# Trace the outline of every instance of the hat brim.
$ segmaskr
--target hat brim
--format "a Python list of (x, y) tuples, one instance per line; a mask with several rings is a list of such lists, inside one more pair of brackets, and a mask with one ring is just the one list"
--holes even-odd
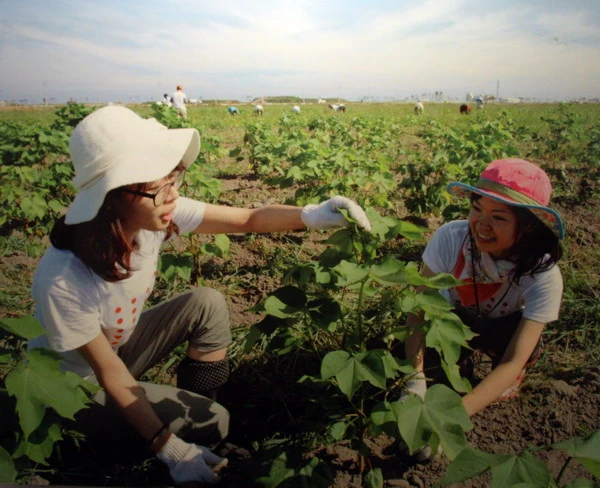
[(141, 143), (143, 147), (138, 146), (129, 148), (118, 155), (118, 163), (109, 171), (104, 174), (92, 184), (80, 190), (69, 207), (65, 217), (65, 223), (71, 225), (89, 221), (96, 216), (108, 192), (119, 187), (133, 184), (150, 182), (166, 177), (181, 161), (186, 169), (197, 159), (200, 149), (200, 137), (196, 128), (181, 128), (156, 131), (152, 138), (148, 138)]
[(509, 205), (528, 209), (545, 225), (560, 239), (564, 239), (564, 225), (561, 217), (559, 213), (553, 209), (545, 206), (521, 203), (495, 192), (478, 188), (470, 185), (458, 182), (447, 184), (447, 190), (452, 194), (460, 197), (469, 198), (473, 192), (475, 193)]

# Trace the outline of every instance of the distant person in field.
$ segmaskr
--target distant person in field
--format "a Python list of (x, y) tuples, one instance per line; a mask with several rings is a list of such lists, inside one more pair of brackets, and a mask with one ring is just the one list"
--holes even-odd
[(169, 107), (172, 106), (171, 99), (171, 97), (167, 94), (165, 93), (163, 96), (162, 104)]
[[(70, 152), (75, 171), (76, 196), (65, 215), (57, 221), (50, 235), (50, 246), (37, 267), (32, 286), (36, 317), (48, 333), (29, 342), (28, 348), (43, 347), (59, 352), (63, 358), (63, 368), (103, 387), (94, 397), (94, 406), (79, 413), (78, 424), (89, 439), (115, 443), (131, 442), (132, 449), (139, 449), (142, 440), (168, 467), (174, 483), (199, 482), (216, 483), (219, 478), (210, 466), (227, 463), (211, 451), (228, 435), (229, 413), (217, 401), (217, 391), (229, 377), (228, 346), (232, 343), (228, 307), (223, 295), (212, 288), (197, 287), (145, 310), (145, 305), (155, 285), (160, 251), (164, 241), (185, 233), (264, 233), (306, 229), (330, 229), (350, 225), (339, 210), (344, 209), (360, 228), (370, 230), (370, 224), (362, 208), (351, 200), (340, 196), (307, 206), (267, 205), (253, 209), (208, 204), (178, 195), (186, 173), (200, 153), (200, 136), (194, 128), (168, 129), (153, 119), (144, 119), (125, 107), (108, 106), (91, 113), (78, 124), (70, 137)], [(177, 387), (138, 381), (141, 376), (183, 344), (187, 344), (187, 354), (177, 367)]]
[(180, 117), (184, 119), (187, 118), (187, 112), (186, 103), (188, 99), (186, 95), (183, 91), (182, 85), (177, 85), (176, 90), (171, 96), (171, 101), (173, 106), (177, 111)]
[[(455, 313), (478, 335), (470, 343), (472, 348), (483, 352), (492, 359), (492, 371), (463, 398), (464, 408), (472, 416), (495, 401), (516, 397), (527, 368), (535, 363), (542, 350), (541, 336), (546, 324), (558, 319), (563, 287), (562, 275), (557, 264), (562, 255), (560, 243), (564, 233), (562, 219), (558, 213), (548, 206), (552, 190), (549, 178), (541, 168), (527, 161), (519, 159), (503, 159), (490, 162), (475, 185), (455, 182), (448, 185), (448, 192), (469, 199), (471, 204), (468, 219), (454, 221), (441, 226), (428, 243), (423, 254), (424, 265), (420, 274), (428, 278), (442, 272), (451, 274), (465, 283), (441, 293), (455, 308)], [(405, 343), (405, 351), (417, 373), (406, 384), (408, 392), (424, 397), (427, 387), (427, 377), (439, 375), (440, 359), (435, 350), (425, 347), (423, 334), (419, 327), (424, 321), (423, 315), (410, 315), (407, 323), (413, 331)]]

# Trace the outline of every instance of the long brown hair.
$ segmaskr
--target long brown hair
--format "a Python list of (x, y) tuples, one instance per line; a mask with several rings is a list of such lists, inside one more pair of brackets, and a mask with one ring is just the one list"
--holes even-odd
[[(59, 249), (72, 251), (82, 262), (103, 279), (110, 282), (116, 282), (130, 277), (133, 270), (131, 266), (131, 253), (137, 248), (125, 236), (118, 214), (115, 210), (118, 205), (123, 205), (119, 189), (115, 189), (107, 193), (106, 197), (95, 218), (90, 221), (72, 225), (66, 225), (63, 216), (56, 222), (50, 234), (51, 245)], [(170, 237), (173, 232), (177, 232), (177, 226), (172, 223), (167, 230), (166, 240)], [(145, 188), (145, 184), (132, 185), (132, 188), (142, 192)]]

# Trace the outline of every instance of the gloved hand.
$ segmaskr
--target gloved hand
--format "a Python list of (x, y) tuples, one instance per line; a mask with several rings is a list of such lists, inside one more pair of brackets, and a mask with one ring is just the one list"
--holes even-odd
[(319, 204), (308, 204), (303, 208), (301, 216), (303, 222), (307, 228), (319, 230), (324, 230), (336, 227), (346, 227), (348, 224), (338, 209), (346, 209), (352, 219), (356, 220), (359, 227), (367, 231), (371, 231), (371, 225), (363, 209), (353, 201), (345, 197), (340, 196), (336, 196)]
[(171, 435), (166, 443), (156, 456), (168, 466), (171, 476), (176, 483), (195, 482), (201, 482), (213, 484), (218, 482), (220, 478), (209, 465), (216, 465), (222, 462), (225, 464), (228, 460), (218, 456), (211, 452), (208, 448), (194, 444), (188, 443), (184, 441), (175, 435)]
[[(404, 390), (399, 397), (399, 401), (404, 401), (409, 394), (415, 394), (424, 399), (427, 388), (426, 378), (424, 372), (418, 372), (412, 376), (409, 380), (407, 380), (404, 386)], [(414, 459), (419, 462), (423, 462), (433, 457), (433, 453), (430, 446), (426, 445), (415, 452), (413, 454)], [(408, 448), (404, 442), (400, 439), (399, 444), (400, 450), (404, 452), (408, 451)], [(437, 451), (437, 455), (443, 452), (440, 444)]]
[(402, 401), (410, 394), (414, 394), (418, 395), (423, 400), (427, 389), (426, 377), (423, 372), (416, 373), (405, 383), (403, 392), (400, 396), (399, 400)]

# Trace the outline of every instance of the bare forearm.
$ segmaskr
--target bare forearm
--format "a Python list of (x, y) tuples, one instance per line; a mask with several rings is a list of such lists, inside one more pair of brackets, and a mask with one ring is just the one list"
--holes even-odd
[[(111, 348), (105, 336), (100, 332), (97, 337), (77, 350), (90, 363), (100, 384), (123, 416), (139, 433), (146, 441), (150, 441), (156, 434), (162, 426), (162, 422), (155, 412), (144, 391), (132, 375), (126, 366)], [(164, 431), (156, 440), (156, 444), (152, 444), (152, 448), (161, 447), (168, 432)]]
[(162, 422), (155, 412), (152, 406), (148, 400), (144, 391), (134, 378), (130, 374), (128, 370), (112, 375), (105, 375), (105, 378), (99, 378), (100, 383), (104, 387), (106, 392), (121, 412), (124, 418), (135, 428), (146, 441), (150, 440), (162, 426)]
[(463, 397), (463, 404), (469, 415), (472, 416), (490, 404), (497, 400), (500, 396), (515, 380), (521, 371), (523, 366), (515, 362), (506, 362), (501, 364), (493, 370), (469, 393)]
[(302, 207), (283, 205), (267, 205), (267, 206), (254, 209), (249, 221), (251, 232), (264, 233), (303, 229), (306, 228), (301, 218)]
[(307, 228), (301, 220), (302, 207), (283, 205), (269, 205), (253, 209), (222, 206), (207, 204), (203, 220), (195, 232), (211, 234), (226, 233), (261, 233), (280, 232)]

